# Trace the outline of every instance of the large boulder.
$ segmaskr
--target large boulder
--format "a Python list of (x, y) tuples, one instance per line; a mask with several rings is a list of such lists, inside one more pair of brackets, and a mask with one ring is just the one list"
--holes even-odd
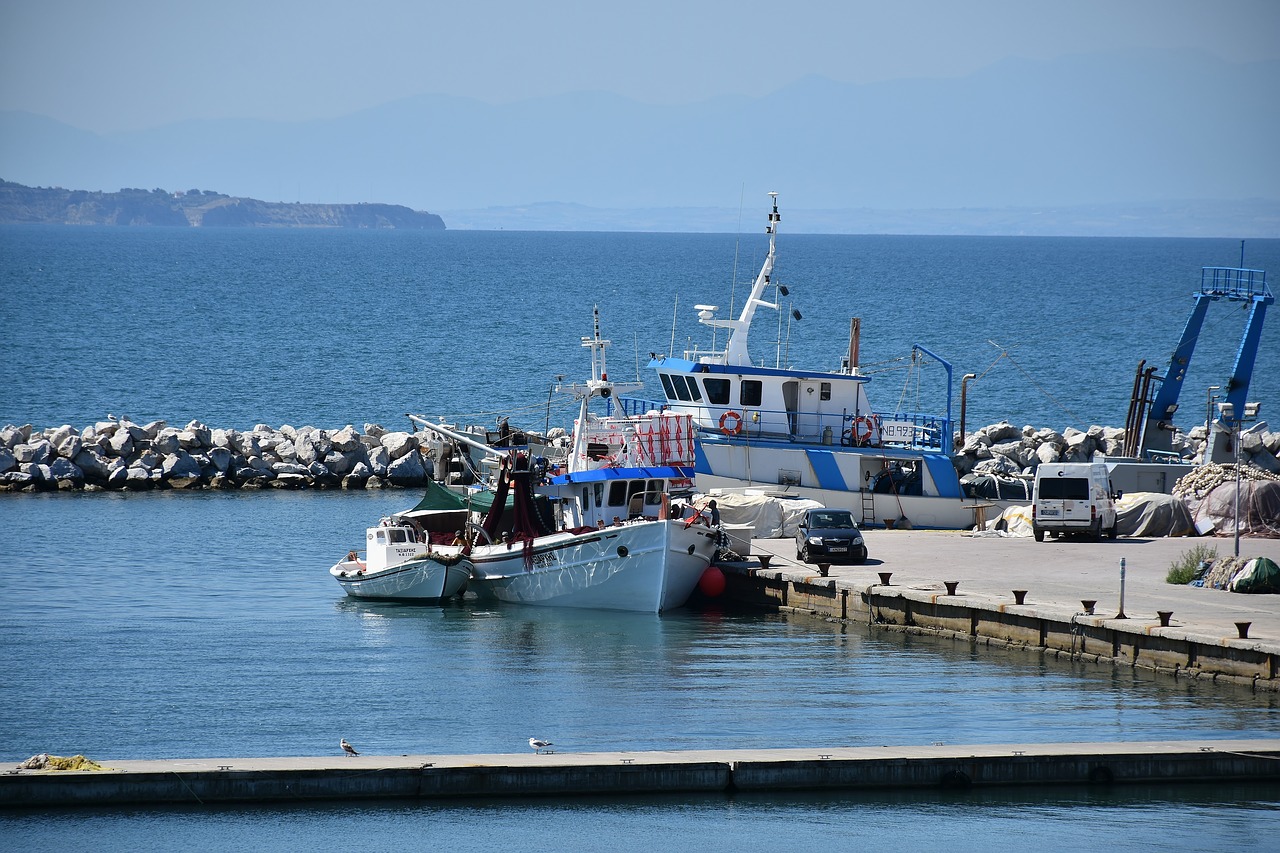
[(418, 445), (417, 439), (411, 434), (406, 432), (392, 432), (381, 436), (381, 444), (387, 451), (392, 462), (398, 460), (417, 449)]
[(161, 464), (161, 470), (165, 478), (172, 480), (176, 479), (189, 478), (199, 479), (203, 474), (200, 464), (193, 456), (182, 449), (173, 454), (165, 456)]
[(24, 436), (22, 428), (12, 425), (7, 425), (0, 429), (0, 446), (11, 450), (19, 444), (26, 442), (30, 434), (30, 425), (26, 426), (27, 432)]
[(332, 435), (331, 440), (332, 449), (342, 453), (350, 453), (357, 450), (362, 447), (359, 435), (350, 424), (346, 426)]
[(14, 457), (19, 464), (47, 464), (54, 455), (52, 447), (46, 439), (40, 438), (27, 443), (18, 444), (13, 450)]
[(193, 420), (179, 434), (179, 439), (184, 449), (191, 450), (199, 450), (211, 446), (211, 430), (201, 422)]
[(16, 458), (10, 449), (0, 444), (0, 474), (14, 469), (18, 466)]
[(65, 482), (78, 486), (84, 484), (85, 476), (82, 470), (70, 460), (63, 458), (56, 458), (48, 467), (49, 479), (60, 483)]
[(97, 483), (102, 484), (107, 482), (111, 469), (109, 460), (95, 445), (82, 449), (72, 460), (82, 471), (86, 480)]
[(166, 427), (159, 430), (152, 439), (152, 449), (163, 455), (172, 455), (184, 449), (180, 439), (178, 430)]
[(418, 452), (406, 453), (406, 454), (395, 460), (388, 466), (386, 478), (395, 485), (404, 486), (420, 485), (425, 481), (426, 472)]

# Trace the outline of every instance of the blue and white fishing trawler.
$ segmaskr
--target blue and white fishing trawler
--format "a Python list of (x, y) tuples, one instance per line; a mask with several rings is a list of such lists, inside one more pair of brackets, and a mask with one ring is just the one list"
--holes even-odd
[(965, 498), (950, 456), (952, 441), (950, 407), (951, 365), (917, 345), (912, 353), (939, 360), (946, 369), (948, 410), (945, 416), (879, 411), (871, 406), (865, 387), (871, 378), (860, 374), (856, 365), (856, 330), (851, 336), (850, 354), (839, 373), (752, 363), (747, 336), (758, 308), (779, 309), (779, 303), (766, 301), (765, 295), (786, 296), (786, 291), (772, 281), (779, 214), (775, 192), (768, 223), (769, 251), (738, 318), (717, 319), (715, 305), (696, 305), (700, 324), (729, 331), (724, 350), (690, 350), (681, 357), (654, 357), (649, 365), (661, 379), (664, 401), (624, 400), (624, 410), (637, 413), (654, 407), (691, 416), (697, 434), (696, 483), (700, 492), (761, 492), (805, 498), (852, 511), (864, 526), (877, 525), (951, 529), (971, 528), (987, 504)]

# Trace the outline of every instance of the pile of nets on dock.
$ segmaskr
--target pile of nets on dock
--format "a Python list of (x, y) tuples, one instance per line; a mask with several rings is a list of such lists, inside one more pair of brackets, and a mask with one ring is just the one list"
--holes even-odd
[(1215, 560), (1206, 566), (1204, 571), (1191, 582), (1192, 586), (1205, 587), (1249, 594), (1280, 594), (1280, 566), (1268, 558), (1227, 557)]

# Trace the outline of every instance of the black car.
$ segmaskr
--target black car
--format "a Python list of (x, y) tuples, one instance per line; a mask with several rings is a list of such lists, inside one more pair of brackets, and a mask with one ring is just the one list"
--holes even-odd
[(837, 509), (817, 508), (805, 511), (796, 537), (797, 559), (807, 563), (850, 561), (856, 563), (863, 563), (868, 557), (867, 547), (850, 511)]

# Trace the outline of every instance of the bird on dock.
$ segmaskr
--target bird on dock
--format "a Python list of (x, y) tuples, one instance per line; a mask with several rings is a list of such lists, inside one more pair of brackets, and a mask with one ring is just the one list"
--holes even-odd
[(355, 756), (360, 755), (353, 746), (343, 738), (340, 741), (340, 746), (347, 755)]
[(542, 750), (554, 746), (552, 742), (531, 737), (529, 740), (530, 747), (534, 749), (536, 754), (540, 754)]

